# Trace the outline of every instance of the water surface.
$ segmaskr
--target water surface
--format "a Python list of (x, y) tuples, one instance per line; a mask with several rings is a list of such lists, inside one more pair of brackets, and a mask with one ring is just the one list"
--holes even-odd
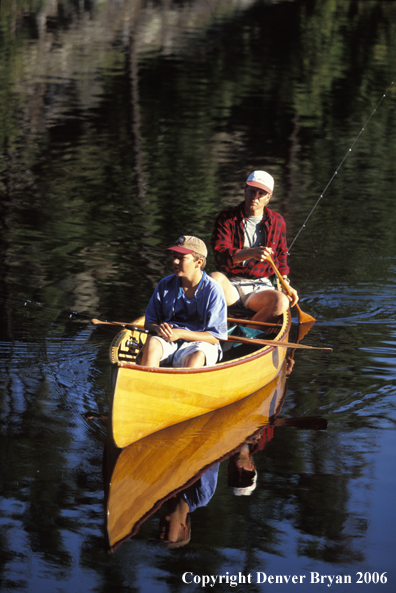
[[(234, 588), (251, 591), (328, 591), (328, 581), (310, 583), (311, 573), (351, 578), (351, 582), (331, 586), (341, 592), (395, 590), (394, 546), (395, 346), (395, 98), (394, 77), (396, 2), (359, 0), (157, 3), (125, 2), (0, 3), (0, 129), (1, 413), (0, 586), (2, 591), (119, 591), (160, 592), (194, 590), (201, 585), (183, 583), (183, 574), (214, 575), (251, 574), (254, 582)], [(271, 205), (286, 218), (290, 244), (346, 154), (347, 158), (290, 251), (291, 279), (300, 292), (302, 309), (318, 319), (303, 342), (335, 349), (332, 354), (296, 350), (280, 417), (320, 416), (328, 421), (327, 431), (275, 426), (272, 440), (253, 456), (258, 472), (258, 486), (251, 496), (235, 497), (227, 486), (227, 460), (221, 461), (216, 491), (209, 504), (192, 513), (192, 539), (186, 547), (171, 551), (158, 544), (159, 523), (166, 503), (141, 524), (139, 531), (110, 555), (106, 548), (103, 466), (107, 423), (89, 414), (107, 414), (111, 397), (108, 348), (115, 330), (88, 324), (91, 317), (129, 321), (143, 313), (154, 286), (170, 270), (162, 249), (183, 233), (210, 238), (214, 217), (222, 207), (240, 202), (246, 177), (255, 167), (269, 170), (277, 180)], [(257, 583), (256, 573), (297, 576), (303, 584)], [(226, 592), (232, 587), (226, 582), (212, 589)], [(372, 114), (356, 145), (352, 144)]]

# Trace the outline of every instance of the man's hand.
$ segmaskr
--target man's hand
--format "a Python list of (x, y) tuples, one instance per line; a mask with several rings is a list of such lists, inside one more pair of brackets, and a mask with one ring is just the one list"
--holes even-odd
[(256, 260), (260, 262), (262, 262), (266, 260), (268, 256), (273, 254), (273, 249), (270, 247), (263, 246), (259, 246), (259, 247), (250, 248), (249, 250), (251, 254), (251, 258)]
[(168, 342), (174, 341), (173, 335), (175, 330), (173, 330), (173, 326), (171, 324), (165, 323), (161, 323), (155, 327), (155, 330), (158, 336)]
[(299, 298), (297, 291), (293, 288), (291, 287), (289, 283), (285, 280), (285, 281), (288, 285), (288, 290), (287, 292), (285, 288), (282, 289), (290, 301), (290, 306), (292, 307), (298, 302)]
[(172, 324), (169, 324), (165, 322), (155, 326), (155, 330), (156, 334), (167, 342), (171, 342), (176, 341), (180, 339), (185, 339), (186, 335), (186, 330), (178, 328), (174, 328)]
[(173, 325), (169, 323), (163, 322), (159, 324), (145, 322), (145, 328), (152, 334), (162, 338), (167, 342), (173, 342), (179, 340), (179, 339), (191, 342), (196, 341), (201, 341), (213, 344), (218, 344), (220, 340), (208, 331), (193, 331), (181, 328), (173, 327)]
[(234, 264), (240, 263), (247, 260), (253, 259), (257, 261), (262, 262), (266, 260), (268, 256), (273, 253), (273, 248), (264, 246), (260, 246), (258, 247), (244, 248), (236, 252), (232, 259)]

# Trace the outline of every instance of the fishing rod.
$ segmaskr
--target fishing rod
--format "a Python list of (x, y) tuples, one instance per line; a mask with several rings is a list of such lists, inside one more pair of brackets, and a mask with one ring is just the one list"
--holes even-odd
[(327, 184), (325, 188), (317, 200), (304, 222), (288, 249), (288, 256), (290, 251), (303, 229), (305, 228), (308, 221), (311, 216), (319, 203), (322, 199), (325, 193), (338, 173), (343, 164), (364, 131), (366, 127), (382, 102), (389, 90), (394, 84), (393, 80), (389, 86), (383, 94), (370, 115), (366, 122), (357, 135), (355, 139), (343, 158)]

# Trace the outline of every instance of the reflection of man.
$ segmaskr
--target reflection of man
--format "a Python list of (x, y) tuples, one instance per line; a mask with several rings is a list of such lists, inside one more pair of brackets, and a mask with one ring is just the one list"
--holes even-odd
[(167, 513), (160, 521), (160, 531), (159, 538), (170, 548), (181, 547), (189, 543), (191, 536), (191, 519), (189, 515), (189, 508), (188, 504), (183, 498), (182, 493), (180, 493), (168, 500), (168, 508)]
[(191, 519), (190, 514), (199, 507), (206, 506), (213, 496), (216, 488), (219, 469), (220, 464), (218, 463), (211, 467), (194, 483), (168, 501), (168, 507), (166, 515), (160, 520), (160, 539), (170, 548), (180, 547), (185, 545), (191, 540)]
[(287, 284), (289, 269), (287, 261), (286, 226), (283, 217), (267, 207), (273, 192), (274, 178), (265, 171), (254, 171), (247, 179), (245, 188), (244, 201), (236, 207), (228, 208), (220, 213), (216, 220), (211, 240), (217, 271), (211, 275), (220, 283), (223, 288), (228, 306), (238, 304), (257, 313), (254, 318), (258, 320), (275, 321), (291, 305), (295, 305), (298, 300), (297, 292), (289, 286), (291, 297), (275, 289), (272, 279), (274, 272), (267, 258), (270, 254)]
[(250, 496), (255, 489), (257, 484), (257, 473), (253, 458), (253, 454), (260, 450), (263, 450), (267, 442), (273, 438), (273, 425), (267, 425), (260, 430), (258, 434), (253, 437), (238, 451), (230, 457), (228, 467), (228, 485), (231, 489), (234, 495), (239, 496)]
[(256, 487), (257, 481), (257, 472), (248, 445), (245, 445), (244, 447), (229, 459), (228, 470), (228, 486), (231, 487), (233, 494), (237, 496), (250, 495)]

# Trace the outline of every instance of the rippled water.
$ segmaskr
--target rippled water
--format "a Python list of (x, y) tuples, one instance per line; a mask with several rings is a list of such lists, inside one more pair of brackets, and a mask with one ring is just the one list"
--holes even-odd
[[(183, 583), (183, 576), (251, 574), (252, 582), (234, 588), (249, 591), (328, 591), (329, 575), (352, 581), (330, 585), (339, 592), (394, 591), (396, 575), (393, 561), (396, 525), (394, 507), (395, 389), (395, 165), (396, 160), (394, 75), (396, 3), (375, 1), (289, 1), (144, 4), (135, 2), (1, 3), (0, 12), (0, 273), (0, 416), (1, 420), (0, 591), (191, 591), (203, 583)], [(116, 330), (89, 324), (92, 317), (129, 321), (143, 312), (154, 285), (168, 270), (163, 248), (183, 232), (209, 238), (215, 214), (226, 205), (239, 203), (245, 178), (255, 168), (269, 168), (277, 181), (272, 206), (286, 217), (290, 244), (370, 115), (374, 114), (290, 252), (291, 278), (301, 294), (301, 308), (318, 319), (303, 341), (308, 345), (333, 347), (333, 354), (297, 350), (279, 418), (321, 417), (327, 420), (327, 430), (275, 425), (272, 439), (253, 455), (258, 474), (257, 489), (248, 497), (233, 497), (227, 482), (229, 459), (223, 450), (216, 490), (208, 504), (192, 513), (192, 538), (187, 546), (172, 551), (158, 544), (159, 523), (167, 502), (150, 515), (135, 534), (109, 555), (105, 523), (106, 463), (115, 462), (106, 448), (108, 411), (111, 395), (108, 347)], [(207, 444), (215, 429), (193, 424), (178, 435), (182, 445), (199, 434)], [(171, 450), (174, 441), (164, 433), (155, 453)], [(247, 430), (253, 410), (245, 421), (227, 420), (236, 429)], [(230, 582), (216, 583), (212, 590), (229, 591)], [(297, 576), (294, 585), (281, 576)]]

